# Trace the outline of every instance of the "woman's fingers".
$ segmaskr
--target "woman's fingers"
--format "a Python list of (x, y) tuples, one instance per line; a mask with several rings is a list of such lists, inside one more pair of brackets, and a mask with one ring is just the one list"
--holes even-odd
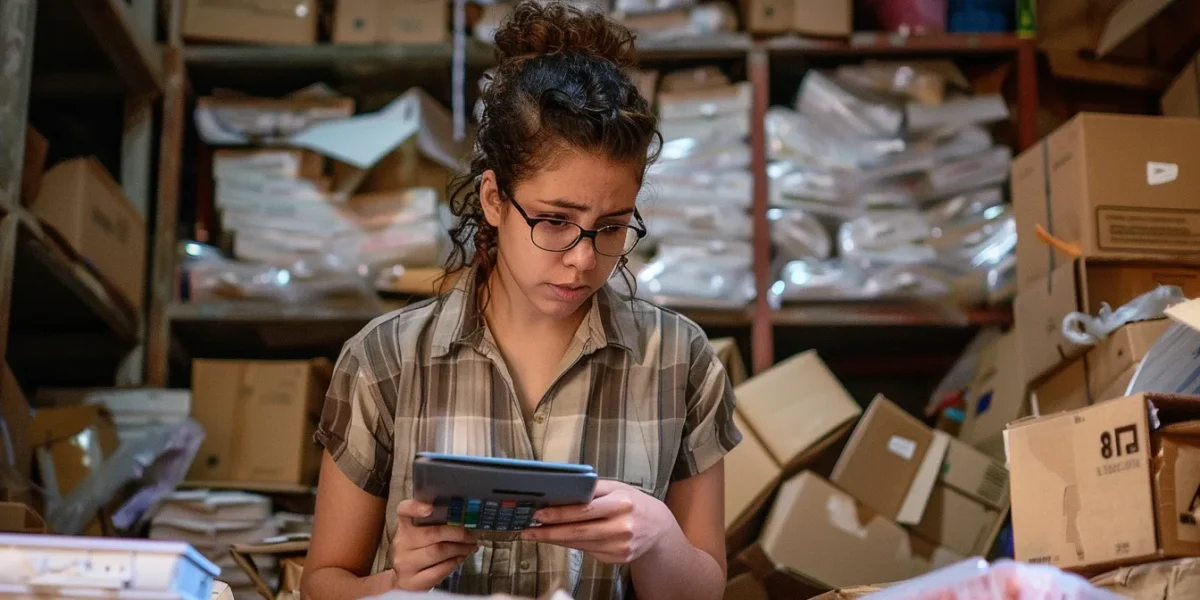
[(534, 519), (543, 524), (552, 524), (573, 523), (608, 518), (631, 512), (635, 504), (628, 493), (610, 493), (602, 496), (598, 496), (588, 504), (545, 508), (537, 511)]
[(437, 586), (458, 568), (464, 561), (464, 556), (454, 556), (417, 572), (411, 579), (412, 589), (423, 590), (428, 590)]
[(472, 554), (477, 550), (478, 546), (474, 544), (447, 542), (440, 542), (415, 550), (414, 555), (419, 558), (418, 563), (423, 568), (439, 564), (451, 558), (461, 558)]

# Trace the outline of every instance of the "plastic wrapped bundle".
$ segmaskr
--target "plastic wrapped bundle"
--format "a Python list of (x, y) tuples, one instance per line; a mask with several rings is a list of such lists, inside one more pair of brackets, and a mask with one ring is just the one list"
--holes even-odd
[(663, 305), (683, 307), (723, 309), (745, 307), (754, 297), (751, 245), (744, 242), (681, 242), (661, 245), (659, 253), (638, 272), (638, 295)]
[(1027, 564), (1003, 560), (990, 565), (984, 559), (971, 559), (865, 596), (862, 600), (1120, 600), (1122, 596), (1095, 587), (1082, 577), (1062, 571), (1052, 566)]
[(741, 137), (734, 139), (722, 139), (717, 133), (709, 136), (680, 138), (667, 141), (662, 145), (659, 160), (648, 169), (648, 174), (671, 174), (721, 170), (748, 169), (750, 164), (750, 149), (747, 143), (740, 141)]
[(772, 107), (768, 111), (764, 121), (768, 142), (768, 157), (772, 160), (787, 160), (817, 168), (850, 170), (881, 164), (906, 148), (906, 142), (899, 138), (870, 139), (857, 136), (838, 135), (834, 130), (821, 127), (809, 117), (783, 107)]
[(901, 132), (904, 116), (903, 110), (894, 105), (855, 94), (819, 71), (813, 70), (806, 75), (801, 85), (797, 101), (797, 111), (809, 117), (823, 127), (847, 137), (858, 136), (869, 138), (889, 138), (897, 136)]
[(654, 244), (673, 239), (738, 240), (746, 241), (751, 238), (753, 227), (750, 217), (743, 208), (714, 205), (653, 204), (644, 207), (643, 213), (648, 233), (647, 242)]
[(789, 259), (814, 258), (823, 260), (829, 258), (832, 248), (830, 236), (819, 221), (801, 210), (772, 208), (768, 210), (768, 218), (770, 222), (771, 239), (779, 254)]
[(300, 303), (348, 297), (373, 305), (379, 302), (368, 284), (364, 273), (358, 272), (357, 267), (343, 264), (331, 255), (319, 255), (312, 261), (300, 261), (288, 268), (230, 260), (221, 256), (210, 247), (193, 242), (181, 243), (181, 253), (187, 259), (181, 262), (186, 300), (195, 301), (222, 300), (262, 300), (286, 303)]

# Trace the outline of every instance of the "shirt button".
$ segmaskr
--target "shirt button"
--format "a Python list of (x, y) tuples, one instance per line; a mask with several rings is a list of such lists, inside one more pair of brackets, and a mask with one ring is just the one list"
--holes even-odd
[(544, 413), (539, 413), (534, 416), (535, 423), (542, 424), (546, 421), (546, 417)]
[(530, 570), (531, 565), (530, 561), (526, 560), (522, 560), (524, 561), (521, 561), (519, 566), (522, 571), (526, 571)]

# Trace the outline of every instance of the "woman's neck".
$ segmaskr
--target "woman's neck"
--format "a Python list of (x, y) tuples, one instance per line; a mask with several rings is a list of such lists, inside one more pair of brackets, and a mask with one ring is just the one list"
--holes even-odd
[(537, 310), (512, 279), (503, 260), (499, 260), (483, 284), (486, 288), (487, 300), (483, 315), (494, 337), (506, 339), (517, 331), (524, 339), (540, 339), (563, 343), (574, 335), (590, 308), (590, 300), (585, 302), (569, 317), (557, 319), (549, 317)]

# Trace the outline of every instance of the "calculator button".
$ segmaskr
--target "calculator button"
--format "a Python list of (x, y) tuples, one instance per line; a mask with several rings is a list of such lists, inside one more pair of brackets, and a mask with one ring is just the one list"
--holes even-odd
[(484, 503), (481, 515), (479, 527), (481, 529), (490, 530), (494, 529), (498, 512), (499, 504), (493, 500), (489, 500)]
[(468, 499), (466, 505), (466, 510), (464, 522), (464, 526), (469, 529), (473, 529), (477, 527), (479, 522), (481, 502), (479, 499)]
[(463, 499), (456, 497), (449, 500), (447, 510), (447, 524), (458, 526), (462, 525), (463, 521)]

